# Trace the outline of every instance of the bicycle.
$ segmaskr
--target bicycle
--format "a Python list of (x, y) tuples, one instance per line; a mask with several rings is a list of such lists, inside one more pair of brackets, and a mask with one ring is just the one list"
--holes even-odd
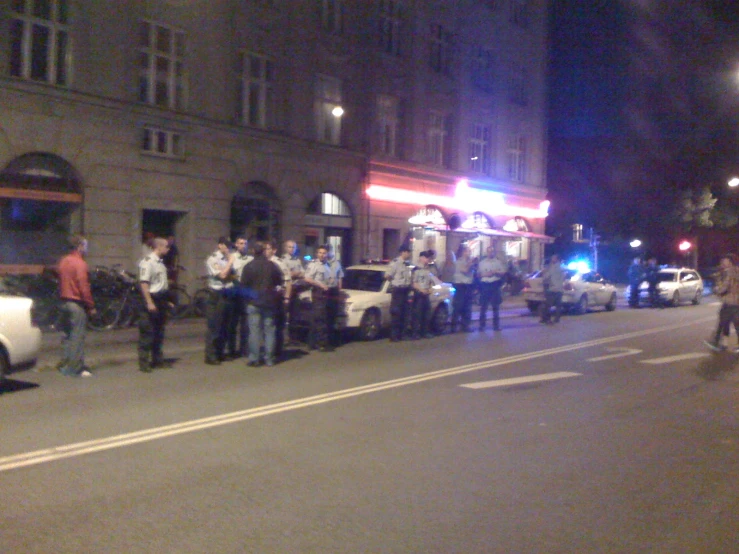
[[(97, 290), (105, 292), (95, 299), (97, 314), (88, 319), (88, 326), (94, 330), (104, 330), (131, 326), (137, 319), (143, 302), (137, 280), (133, 274), (127, 272), (118, 264), (109, 269), (100, 267), (96, 268), (96, 272), (103, 276), (107, 270), (107, 276), (99, 279), (107, 285)], [(107, 277), (113, 277), (113, 282), (109, 281)]]

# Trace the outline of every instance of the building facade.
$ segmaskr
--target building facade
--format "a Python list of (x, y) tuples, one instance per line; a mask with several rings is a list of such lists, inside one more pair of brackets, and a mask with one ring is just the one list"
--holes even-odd
[(320, 244), (331, 243), (344, 264), (364, 258), (390, 257), (401, 243), (410, 241), (415, 248), (436, 246), (441, 258), (461, 240), (481, 245), (490, 240), (531, 269), (539, 265), (545, 216), (545, 122), (546, 8), (544, 0), (455, 1), (409, 0), (9, 0), (0, 17), (0, 115), (0, 271), (32, 271), (55, 262), (64, 251), (63, 238), (74, 231), (89, 237), (91, 264), (135, 266), (145, 233), (176, 237), (182, 264), (196, 277), (219, 235), (295, 241), (307, 256)]

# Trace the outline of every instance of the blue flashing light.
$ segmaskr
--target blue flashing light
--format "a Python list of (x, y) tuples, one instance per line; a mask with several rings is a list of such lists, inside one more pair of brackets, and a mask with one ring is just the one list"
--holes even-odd
[(571, 270), (575, 270), (581, 273), (586, 273), (591, 271), (589, 264), (585, 261), (579, 260), (570, 262), (566, 267)]

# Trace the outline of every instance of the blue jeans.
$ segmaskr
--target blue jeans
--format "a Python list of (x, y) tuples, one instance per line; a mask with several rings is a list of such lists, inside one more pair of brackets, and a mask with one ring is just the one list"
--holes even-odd
[(249, 331), (249, 348), (248, 361), (255, 363), (259, 362), (260, 356), (260, 349), (264, 344), (265, 354), (265, 362), (269, 364), (273, 364), (275, 360), (275, 323), (274, 318), (275, 310), (271, 307), (260, 307), (249, 304), (247, 307), (247, 312)]
[(59, 368), (61, 372), (66, 375), (75, 375), (84, 370), (84, 343), (87, 327), (87, 315), (85, 310), (79, 303), (71, 301), (64, 301), (62, 305), (63, 319), (62, 329), (64, 333), (64, 337), (62, 342), (63, 348), (63, 359)]

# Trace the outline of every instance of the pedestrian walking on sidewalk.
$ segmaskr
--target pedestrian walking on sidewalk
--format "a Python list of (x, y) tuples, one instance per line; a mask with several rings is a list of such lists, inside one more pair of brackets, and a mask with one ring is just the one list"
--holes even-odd
[[(545, 300), (542, 311), (541, 324), (559, 323), (561, 315), (565, 273), (559, 255), (555, 254), (551, 256), (549, 264), (542, 270), (542, 278), (545, 294)], [(554, 307), (554, 317), (552, 320), (551, 308)]]
[(163, 355), (163, 342), (168, 309), (170, 302), (168, 287), (167, 268), (162, 260), (170, 248), (166, 239), (159, 237), (152, 239), (152, 252), (143, 258), (139, 264), (139, 282), (142, 296), (144, 300), (139, 319), (139, 337), (138, 346), (139, 368), (142, 372), (151, 372), (153, 368), (165, 366)]
[[(247, 313), (249, 325), (249, 344), (248, 365), (253, 367), (259, 365), (261, 348), (264, 347), (264, 361), (267, 366), (273, 366), (275, 362), (275, 314), (283, 298), (282, 287), (284, 280), (284, 275), (280, 268), (267, 257), (267, 250), (264, 242), (259, 241), (254, 244), (254, 258), (243, 270), (241, 281), (242, 287), (249, 293), (249, 301), (247, 305)], [(272, 252), (271, 247), (268, 252), (271, 258)]]
[(96, 313), (89, 282), (88, 265), (84, 259), (88, 246), (87, 240), (82, 235), (75, 235), (69, 238), (70, 253), (63, 257), (59, 263), (59, 293), (62, 304), (61, 310), (63, 314), (62, 329), (64, 334), (63, 345), (63, 358), (58, 365), (59, 371), (65, 376), (89, 377), (91, 374), (84, 364), (84, 344), (86, 333), (88, 316)]
[(479, 324), (479, 331), (485, 331), (488, 306), (492, 306), (493, 322), (493, 330), (500, 331), (500, 306), (502, 302), (502, 298), (501, 289), (503, 284), (503, 280), (508, 270), (506, 265), (496, 255), (494, 244), (487, 247), (487, 256), (480, 261), (478, 268), (480, 299)]
[[(710, 348), (715, 351), (727, 348), (721, 344), (722, 337), (729, 338), (731, 325), (733, 324), (739, 338), (739, 267), (737, 267), (737, 257), (730, 253), (721, 258), (720, 269), (714, 285), (714, 292), (722, 301), (718, 316), (718, 322), (716, 330), (711, 340), (703, 342)], [(739, 354), (739, 345), (735, 350)]]

